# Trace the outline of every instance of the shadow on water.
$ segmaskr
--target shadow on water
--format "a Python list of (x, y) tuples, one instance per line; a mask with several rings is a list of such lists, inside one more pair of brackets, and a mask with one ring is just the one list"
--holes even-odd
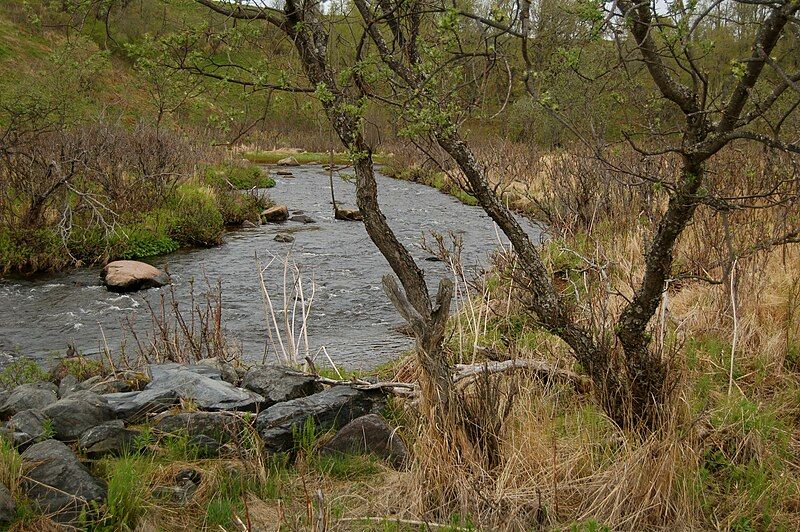
[[(191, 279), (195, 279), (195, 292), (205, 288), (204, 278), (213, 284), (221, 278), (226, 329), (242, 344), (246, 359), (261, 360), (268, 340), (255, 256), (279, 258), (267, 272), (267, 283), (274, 297), (282, 297), (283, 259), (291, 249), (293, 259), (301, 270), (306, 284), (313, 279), (317, 289), (308, 330), (312, 353), (324, 345), (334, 362), (349, 368), (370, 368), (390, 359), (411, 345), (411, 340), (394, 329), (402, 321), (381, 290), (380, 279), (390, 268), (366, 235), (363, 224), (333, 220), (327, 173), (318, 166), (306, 166), (293, 169), (294, 177), (276, 176), (277, 185), (269, 191), (274, 200), (313, 218), (317, 224), (290, 222), (229, 233), (221, 247), (180, 252), (149, 261), (169, 269), (179, 301), (187, 298)], [(45, 362), (71, 342), (84, 352), (99, 351), (104, 333), (112, 349), (119, 347), (124, 335), (123, 323), (129, 319), (137, 329), (148, 330), (150, 324), (146, 301), (158, 304), (163, 289), (130, 294), (113, 294), (99, 285), (99, 269), (89, 268), (62, 274), (23, 280), (15, 279), (0, 280), (0, 352), (16, 351)], [(379, 176), (379, 200), (392, 227), (418, 260), (431, 256), (420, 247), (422, 233), (454, 231), (463, 237), (463, 263), (467, 272), (474, 272), (486, 265), (489, 254), (501, 244), (495, 226), (480, 208), (463, 205), (455, 199), (426, 186)], [(354, 206), (354, 185), (336, 180), (336, 197), (341, 206)], [(431, 287), (443, 275), (449, 274), (444, 264), (421, 260)], [(292, 232), (296, 240), (290, 244), (273, 241), (277, 233)], [(538, 232), (534, 226), (528, 225), (532, 235)]]

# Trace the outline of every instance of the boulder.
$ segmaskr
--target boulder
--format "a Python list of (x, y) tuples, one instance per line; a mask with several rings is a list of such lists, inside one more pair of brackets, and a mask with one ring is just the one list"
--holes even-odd
[(46, 418), (39, 410), (24, 410), (14, 415), (5, 426), (13, 433), (12, 441), (14, 445), (20, 449), (38, 441), (52, 437), (44, 427)]
[(248, 370), (242, 382), (243, 387), (261, 395), (265, 400), (265, 406), (269, 407), (274, 404), (308, 396), (320, 392), (323, 388), (314, 375), (306, 374), (287, 366), (273, 365), (257, 365)]
[(337, 208), (335, 210), (335, 219), (339, 220), (348, 221), (363, 221), (363, 215), (361, 211), (357, 209)]
[(173, 391), (182, 399), (193, 400), (201, 410), (221, 411), (226, 410), (240, 410), (253, 411), (265, 401), (261, 396), (251, 391), (235, 387), (231, 384), (222, 380), (218, 369), (208, 366), (194, 365), (186, 366), (167, 364), (150, 367), (152, 380), (144, 390), (168, 390)]
[(10, 490), (0, 481), (0, 525), (9, 523), (17, 518), (16, 504)]
[(109, 454), (118, 456), (133, 449), (135, 439), (140, 433), (139, 431), (125, 428), (123, 420), (112, 420), (88, 429), (81, 436), (79, 440), (79, 448), (91, 458), (95, 458)]
[(262, 224), (271, 223), (281, 223), (286, 221), (289, 217), (288, 207), (285, 205), (275, 205), (262, 211), (260, 216)]
[(3, 405), (8, 398), (11, 394), (11, 390), (0, 390), (0, 405)]
[(43, 415), (51, 421), (55, 439), (63, 441), (76, 441), (87, 430), (114, 418), (115, 414), (108, 401), (105, 397), (88, 391), (76, 391), (65, 398), (53, 403), (42, 410)]
[(99, 480), (93, 477), (85, 467), (80, 463), (75, 455), (64, 443), (51, 439), (33, 445), (21, 454), (24, 473), (21, 482), (22, 491), (43, 512), (52, 514), (54, 519), (61, 522), (70, 522), (76, 520), (83, 510), (88, 509), (92, 503), (101, 504), (106, 497), (106, 486)]
[(55, 384), (47, 382), (40, 382), (31, 384), (25, 384), (15, 387), (0, 407), (0, 419), (6, 419), (21, 411), (33, 409), (39, 410), (58, 400), (57, 389)]
[(244, 229), (253, 229), (258, 227), (256, 224), (249, 220), (244, 220), (246, 221), (242, 222), (242, 226), (240, 226)]
[(119, 292), (130, 292), (145, 289), (164, 286), (170, 282), (169, 277), (165, 272), (148, 264), (142, 262), (130, 260), (112, 261), (106, 265), (102, 271), (101, 276), (101, 280), (110, 291)]
[(316, 221), (310, 217), (311, 216), (300, 214), (302, 215), (294, 215), (289, 218), (290, 221), (301, 222), (299, 223), (307, 224), (316, 223)]
[(322, 431), (341, 427), (358, 417), (371, 413), (383, 396), (378, 392), (368, 392), (355, 389), (348, 386), (336, 386), (316, 394), (273, 405), (261, 413), (256, 420), (256, 428), (262, 439), (266, 450), (270, 452), (283, 452), (292, 450), (294, 446), (294, 436), (297, 431), (301, 430), (309, 419), (313, 420), (315, 427)]
[(278, 166), (299, 166), (300, 164), (295, 157), (290, 156), (279, 160), (277, 163)]
[(58, 387), (58, 394), (61, 398), (65, 397), (71, 393), (76, 391), (82, 389), (81, 384), (75, 376), (71, 374), (66, 374), (60, 381)]
[(334, 437), (322, 446), (321, 450), (322, 454), (371, 454), (388, 461), (396, 468), (401, 468), (407, 463), (409, 456), (408, 447), (392, 426), (378, 414), (369, 414), (353, 420), (338, 431)]
[(289, 234), (281, 233), (279, 233), (275, 235), (274, 239), (276, 242), (283, 243), (289, 243), (294, 242), (295, 238), (295, 237)]
[(237, 385), (239, 380), (236, 370), (231, 364), (216, 357), (202, 359), (196, 362), (195, 366), (204, 366), (213, 368), (217, 370), (222, 380), (231, 384)]
[(108, 402), (115, 415), (130, 422), (134, 422), (142, 419), (149, 414), (159, 413), (168, 409), (179, 402), (178, 394), (172, 390), (160, 388), (133, 392), (105, 394), (103, 396)]
[(182, 412), (161, 417), (153, 425), (155, 430), (168, 434), (186, 434), (189, 438), (189, 443), (199, 449), (202, 455), (211, 456), (218, 454), (221, 446), (237, 439), (245, 427), (245, 423), (240, 417), (222, 412)]
[(275, 172), (276, 175), (286, 177), (293, 177), (293, 173), (291, 171), (285, 170), (279, 170)]

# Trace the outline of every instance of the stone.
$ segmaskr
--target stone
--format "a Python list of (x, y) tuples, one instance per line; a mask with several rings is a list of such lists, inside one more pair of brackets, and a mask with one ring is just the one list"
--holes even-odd
[(287, 366), (273, 365), (256, 365), (249, 369), (242, 382), (242, 386), (264, 397), (266, 407), (279, 403), (311, 395), (320, 392), (323, 388), (314, 375), (306, 374)]
[(361, 211), (357, 209), (337, 208), (335, 211), (335, 219), (345, 221), (363, 221), (363, 215)]
[(161, 365), (156, 367), (150, 366), (152, 380), (144, 390), (172, 390), (182, 399), (191, 400), (202, 410), (220, 411), (225, 410), (236, 410), (255, 411), (264, 401), (263, 397), (251, 391), (239, 388), (222, 380), (219, 371), (212, 367), (196, 365), (187, 366), (175, 365)]
[(13, 443), (15, 447), (22, 448), (35, 442), (52, 437), (44, 427), (46, 418), (43, 413), (38, 410), (24, 410), (14, 415), (8, 422), (5, 427), (13, 432)]
[(198, 485), (189, 480), (185, 480), (175, 485), (158, 487), (153, 490), (153, 494), (156, 498), (169, 501), (178, 505), (183, 506), (187, 505), (191, 500), (197, 490)]
[(179, 402), (178, 394), (175, 391), (161, 388), (162, 389), (154, 389), (122, 393), (105, 394), (103, 396), (108, 402), (115, 415), (120, 418), (132, 422), (139, 421), (149, 414), (153, 414), (162, 412), (170, 408)]
[(380, 416), (376, 414), (369, 414), (355, 419), (340, 429), (333, 438), (324, 444), (321, 449), (322, 454), (372, 454), (391, 463), (394, 467), (399, 469), (405, 466), (409, 458), (409, 453), (407, 445), (397, 433), (396, 429)]
[(61, 398), (65, 397), (71, 393), (78, 390), (82, 389), (81, 384), (74, 375), (70, 374), (66, 374), (60, 381), (58, 387), (58, 394)]
[(291, 171), (285, 170), (279, 170), (275, 172), (276, 175), (286, 177), (293, 177), (293, 173)]
[(181, 413), (166, 415), (156, 420), (153, 425), (154, 429), (167, 434), (184, 434), (204, 445), (210, 444), (205, 438), (209, 439), (216, 443), (216, 448), (233, 440), (244, 430), (244, 422), (240, 417), (223, 412), (179, 412)]
[(101, 280), (108, 290), (115, 292), (129, 292), (164, 286), (170, 282), (169, 277), (165, 272), (153, 266), (139, 261), (127, 260), (109, 262), (101, 272)]
[(133, 450), (135, 440), (141, 431), (125, 428), (123, 420), (111, 420), (86, 430), (81, 436), (79, 440), (79, 448), (91, 458), (95, 458), (109, 454), (117, 456), (121, 455), (129, 451)]
[(317, 223), (316, 222), (316, 221), (310, 217), (306, 215), (294, 215), (289, 218), (290, 222), (291, 221), (299, 222), (305, 224)]
[(257, 416), (255, 426), (263, 441), (265, 449), (269, 452), (284, 452), (293, 450), (295, 433), (303, 428), (310, 418), (318, 430), (324, 431), (334, 428), (340, 428), (354, 419), (372, 412), (382, 398), (380, 392), (366, 392), (342, 385), (333, 387), (313, 395), (273, 405)]
[(281, 223), (286, 221), (289, 217), (288, 206), (279, 204), (268, 208), (262, 211), (260, 216), (262, 224), (271, 223)]
[(33, 445), (21, 454), (24, 473), (21, 480), (21, 486), (24, 494), (43, 512), (52, 514), (52, 518), (60, 522), (71, 522), (77, 519), (82, 510), (90, 508), (91, 503), (100, 504), (105, 500), (107, 491), (104, 483), (93, 477), (85, 467), (80, 463), (75, 455), (64, 443), (51, 439)]
[(278, 166), (299, 166), (300, 164), (295, 157), (290, 156), (279, 160), (277, 163)]
[(0, 405), (3, 405), (8, 398), (11, 394), (11, 390), (0, 390)]
[(236, 386), (239, 380), (236, 370), (231, 364), (222, 360), (217, 357), (212, 357), (199, 360), (194, 364), (197, 366), (208, 366), (217, 369), (222, 380)]
[(110, 420), (114, 418), (114, 412), (105, 397), (94, 393), (81, 390), (74, 393), (44, 408), (41, 413), (51, 421), (55, 439), (63, 441), (76, 441), (88, 429)]
[(279, 233), (275, 235), (274, 239), (276, 242), (283, 243), (289, 243), (294, 242), (295, 238), (295, 237), (289, 234), (281, 233)]
[(258, 227), (256, 224), (249, 220), (244, 220), (246, 221), (242, 222), (242, 226), (240, 226), (244, 229), (254, 229)]
[(16, 504), (10, 490), (0, 481), (0, 524), (9, 523), (17, 518)]
[(39, 410), (58, 400), (57, 389), (55, 384), (48, 382), (39, 382), (37, 383), (20, 385), (13, 389), (2, 405), (0, 405), (0, 419), (6, 419), (21, 411), (33, 409)]

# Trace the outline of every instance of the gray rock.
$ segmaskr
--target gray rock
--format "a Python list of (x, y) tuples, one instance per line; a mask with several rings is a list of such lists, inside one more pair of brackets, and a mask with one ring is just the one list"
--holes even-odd
[(41, 411), (52, 423), (55, 438), (62, 441), (76, 441), (88, 429), (114, 418), (114, 411), (109, 405), (108, 400), (104, 397), (88, 391), (77, 391), (45, 408)]
[(368, 414), (352, 421), (340, 429), (334, 437), (322, 446), (321, 451), (324, 454), (371, 454), (388, 461), (396, 468), (401, 468), (407, 463), (409, 456), (408, 447), (393, 427), (380, 416), (376, 414)]
[[(145, 390), (173, 390), (180, 398), (194, 401), (200, 409), (213, 411), (230, 410), (254, 410), (265, 401), (261, 396), (253, 392), (236, 387), (220, 379), (219, 372), (216, 368), (194, 365), (170, 367), (159, 366), (155, 368), (151, 366), (152, 380), (147, 386)], [(213, 376), (209, 376), (209, 372), (213, 372)]]
[(111, 262), (105, 266), (101, 273), (101, 280), (108, 290), (116, 292), (129, 292), (164, 286), (170, 282), (169, 276), (163, 271), (143, 262), (130, 260), (120, 260)]
[(66, 374), (61, 380), (58, 386), (58, 393), (59, 397), (63, 398), (74, 392), (82, 389), (81, 384), (74, 375), (70, 374)]
[(295, 238), (295, 237), (289, 234), (281, 233), (279, 233), (275, 235), (274, 239), (276, 242), (283, 243), (289, 243), (294, 242)]
[(273, 404), (311, 395), (322, 391), (323, 387), (316, 381), (316, 377), (296, 370), (290, 367), (277, 365), (257, 365), (248, 370), (242, 382), (242, 386), (264, 397), (267, 408)]
[(153, 414), (162, 412), (170, 408), (179, 402), (178, 394), (173, 390), (160, 388), (147, 390), (122, 393), (105, 394), (103, 396), (108, 402), (116, 417), (132, 422), (139, 421), (149, 414)]
[(5, 426), (13, 432), (13, 442), (16, 447), (20, 448), (44, 439), (52, 437), (52, 434), (47, 434), (44, 426), (46, 418), (41, 411), (35, 410), (24, 410), (14, 415)]
[(307, 215), (294, 215), (289, 218), (290, 221), (301, 222), (299, 223), (307, 224), (316, 223), (316, 221), (309, 216)]
[(19, 412), (26, 410), (35, 409), (39, 410), (58, 400), (56, 384), (46, 382), (39, 382), (32, 384), (24, 384), (15, 388), (0, 407), (0, 419), (8, 418)]
[(235, 386), (238, 382), (238, 376), (234, 367), (229, 363), (219, 359), (218, 357), (208, 358), (202, 359), (196, 362), (195, 366), (207, 366), (216, 369), (219, 373), (221, 379)]
[(2, 483), (0, 483), (0, 524), (9, 523), (17, 518), (16, 508), (16, 504), (10, 490)]
[(178, 505), (183, 506), (187, 505), (191, 500), (197, 490), (198, 485), (189, 480), (184, 480), (175, 485), (158, 487), (153, 490), (153, 494), (156, 498), (169, 501)]
[(79, 516), (82, 510), (89, 508), (91, 502), (100, 504), (106, 499), (106, 487), (103, 482), (93, 477), (64, 443), (54, 440), (47, 440), (33, 445), (21, 454), (24, 473), (21, 483), (24, 494), (35, 503), (41, 511), (54, 515), (54, 519), (61, 522), (72, 522)]
[(123, 378), (96, 376), (81, 382), (78, 389), (88, 391), (99, 394), (103, 394), (118, 393), (134, 391), (131, 381)]
[(245, 220), (242, 224), (242, 228), (245, 229), (254, 229), (258, 227), (258, 226), (249, 220)]
[(182, 412), (177, 414), (168, 415), (156, 420), (153, 426), (158, 431), (171, 434), (186, 434), (192, 438), (201, 437), (209, 438), (220, 444), (227, 443), (238, 436), (244, 428), (244, 422), (240, 417), (223, 412)]
[(112, 420), (88, 429), (81, 436), (79, 440), (79, 448), (83, 451), (90, 457), (94, 458), (108, 454), (116, 455), (117, 456), (133, 450), (134, 440), (140, 433), (139, 431), (125, 428), (123, 420)]
[(11, 390), (0, 390), (0, 405), (3, 405), (8, 398), (11, 394)]
[(335, 219), (345, 221), (363, 221), (363, 213), (359, 209), (337, 208), (335, 210)]
[(256, 429), (261, 436), (266, 450), (272, 452), (291, 451), (294, 445), (294, 433), (302, 429), (308, 419), (312, 419), (316, 428), (322, 431), (341, 427), (356, 418), (372, 412), (382, 398), (381, 393), (360, 391), (348, 386), (336, 386), (317, 394), (273, 405), (260, 414), (256, 420)]
[(286, 177), (293, 177), (293, 173), (291, 171), (285, 170), (279, 170), (275, 172), (276, 175)]

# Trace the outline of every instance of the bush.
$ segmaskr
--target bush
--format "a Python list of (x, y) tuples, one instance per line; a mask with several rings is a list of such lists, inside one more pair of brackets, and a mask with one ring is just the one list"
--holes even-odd
[(216, 195), (218, 207), (226, 226), (238, 226), (248, 220), (254, 223), (259, 221), (260, 212), (267, 206), (268, 202), (265, 197), (253, 194), (245, 193), (241, 193), (238, 191), (229, 190), (227, 191), (218, 191)]
[(169, 236), (182, 245), (214, 246), (220, 243), (224, 227), (223, 217), (217, 206), (215, 194), (210, 188), (186, 184), (178, 188), (174, 204), (174, 217), (170, 223)]

